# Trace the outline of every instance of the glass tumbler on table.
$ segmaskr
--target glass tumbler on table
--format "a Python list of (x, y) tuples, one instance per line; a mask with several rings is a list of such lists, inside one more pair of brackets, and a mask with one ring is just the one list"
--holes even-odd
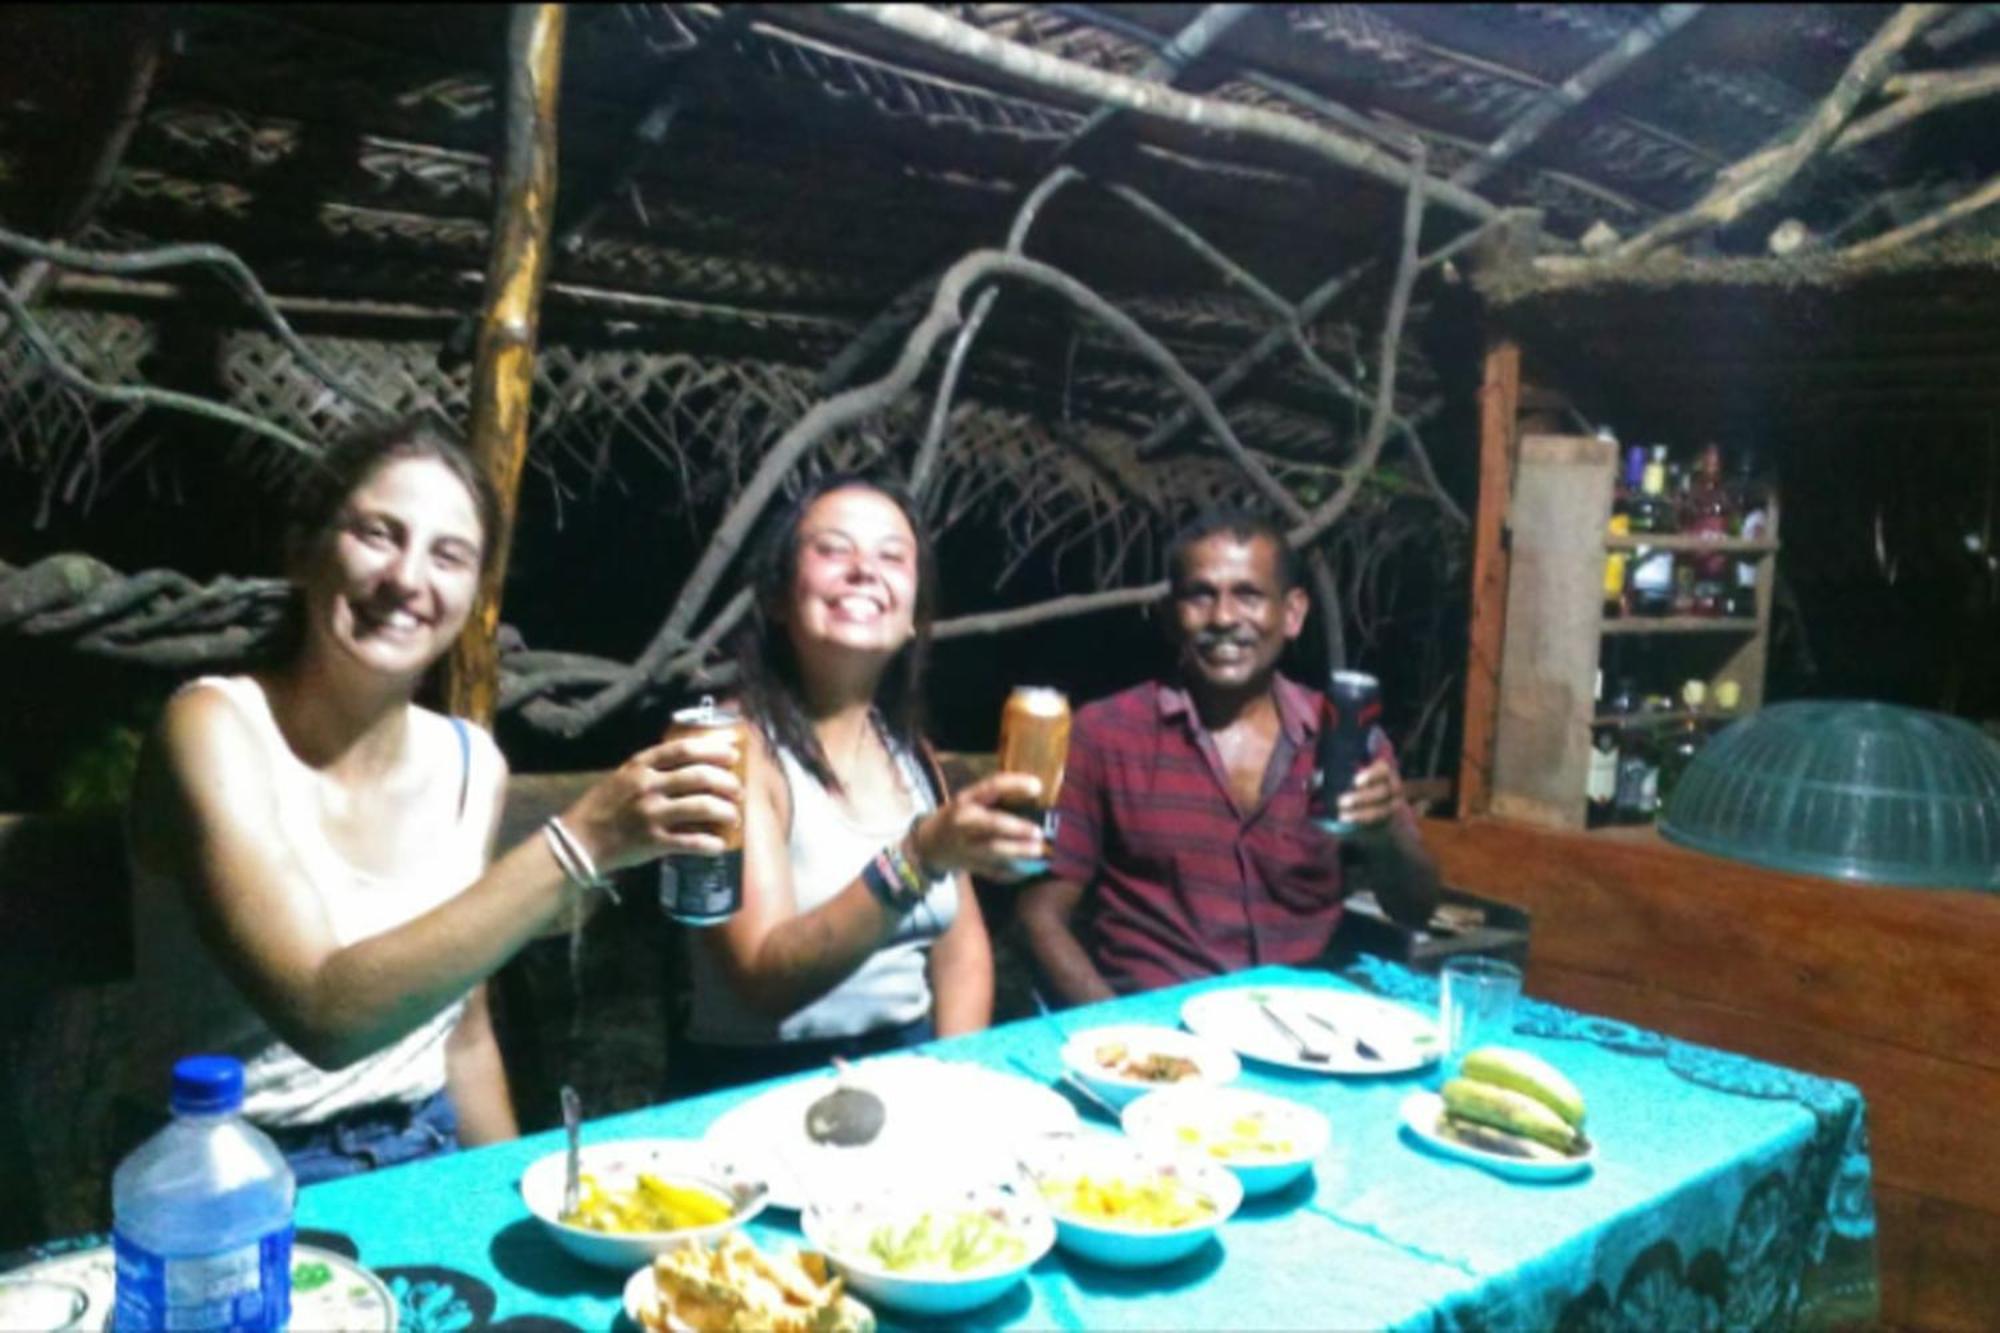
[(1440, 1022), (1446, 1046), (1443, 1073), (1454, 1076), (1465, 1054), (1478, 1046), (1507, 1042), (1512, 1031), (1514, 1007), (1522, 986), (1522, 971), (1514, 965), (1497, 959), (1473, 956), (1448, 960), (1441, 970)]

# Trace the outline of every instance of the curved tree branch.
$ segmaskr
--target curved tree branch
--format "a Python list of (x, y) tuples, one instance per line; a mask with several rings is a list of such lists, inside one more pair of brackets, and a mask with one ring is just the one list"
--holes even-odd
[(340, 377), (303, 343), (243, 259), (225, 247), (204, 243), (177, 244), (124, 254), (106, 254), (34, 239), (0, 227), (0, 246), (60, 268), (122, 276), (191, 265), (206, 266), (218, 269), (235, 292), (254, 307), (301, 366), (337, 392), (381, 418), (394, 415), (390, 408)]
[(149, 386), (108, 385), (88, 378), (64, 359), (59, 348), (6, 284), (0, 282), (0, 303), (14, 321), (16, 331), (25, 337), (57, 378), (73, 389), (88, 396), (122, 404), (172, 409), (218, 421), (270, 439), (312, 460), (320, 455), (318, 446), (234, 407), (175, 391)]

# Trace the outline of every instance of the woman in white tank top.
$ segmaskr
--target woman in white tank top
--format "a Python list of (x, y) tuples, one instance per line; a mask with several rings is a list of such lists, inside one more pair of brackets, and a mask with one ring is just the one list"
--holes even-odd
[(1015, 877), (1010, 865), (1046, 855), (1037, 825), (997, 808), (1000, 800), (1032, 801), (1039, 789), (1033, 777), (1000, 774), (948, 798), (917, 732), (916, 713), (935, 591), (935, 572), (908, 497), (891, 487), (843, 475), (816, 483), (776, 522), (757, 559), (754, 606), (738, 641), (745, 705), (754, 720), (745, 805), (744, 905), (727, 923), (691, 934), (693, 1004), (685, 1035), (668, 1053), (668, 1087), (683, 1093), (809, 1067), (837, 1054), (850, 1055), (983, 1028), (991, 1018), (993, 961), (967, 872), (1005, 881)]
[(283, 663), (254, 675), (198, 681), (172, 698), (143, 756), (129, 815), (142, 1034), (124, 1087), (130, 1102), (163, 1108), (170, 1060), (199, 1050), (227, 1050), (246, 1061), (246, 1113), (275, 1132), (305, 1183), (382, 1161), (374, 1136), (412, 1132), (428, 1147), (450, 1146), (450, 1108), (468, 1143), (511, 1137), (518, 1132), (483, 996), (483, 980), (608, 872), (674, 851), (718, 852), (721, 838), (692, 831), (740, 818), (730, 737), (674, 742), (638, 753), (533, 838), (487, 867), (507, 770), (487, 733), (416, 705), (420, 683), (464, 628), (502, 519), (491, 485), (458, 444), (432, 425), (402, 423), (334, 445), (308, 476), (288, 559), (299, 588), (297, 645)]

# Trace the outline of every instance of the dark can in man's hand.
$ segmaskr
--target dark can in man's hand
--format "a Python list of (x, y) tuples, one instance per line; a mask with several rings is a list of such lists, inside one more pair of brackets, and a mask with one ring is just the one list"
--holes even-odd
[(1354, 671), (1337, 671), (1332, 674), (1328, 715), (1319, 735), (1308, 803), (1309, 816), (1315, 824), (1335, 835), (1353, 834), (1359, 826), (1339, 814), (1339, 798), (1351, 790), (1358, 775), (1372, 761), (1375, 736), (1382, 710), (1379, 680), (1370, 674)]
[[(711, 926), (731, 918), (742, 906), (743, 825), (741, 820), (715, 830), (726, 846), (721, 854), (671, 853), (659, 863), (659, 904), (667, 916), (684, 924), (699, 927)], [(744, 784), (749, 736), (743, 717), (734, 710), (705, 696), (698, 705), (674, 712), (664, 740), (673, 740), (725, 730), (734, 731), (737, 747), (734, 771), (740, 790)]]

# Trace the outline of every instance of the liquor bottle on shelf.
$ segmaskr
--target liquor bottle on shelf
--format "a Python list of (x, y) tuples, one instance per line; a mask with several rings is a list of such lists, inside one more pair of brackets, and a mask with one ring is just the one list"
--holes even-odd
[[(1728, 487), (1732, 535), (1747, 540), (1763, 540), (1770, 536), (1770, 499), (1768, 489), (1760, 478), (1755, 452), (1747, 448), (1737, 455)], [(1759, 570), (1757, 559), (1745, 557), (1734, 561), (1733, 577), (1726, 591), (1726, 614), (1737, 617), (1756, 616), (1756, 594)]]
[[(1721, 541), (1731, 535), (1730, 495), (1724, 483), (1719, 447), (1712, 443), (1702, 450), (1682, 510), (1682, 532), (1699, 537)], [(1736, 580), (1735, 562), (1720, 552), (1688, 552), (1682, 558), (1686, 570), (1691, 614), (1712, 617), (1724, 615), (1728, 594)]]
[[(1614, 549), (1606, 554), (1603, 581), (1602, 614), (1605, 619), (1620, 618), (1629, 613), (1628, 586), (1628, 552)], [(1607, 531), (1610, 536), (1626, 536), (1630, 530), (1630, 514), (1623, 512), (1614, 512), (1608, 521)]]
[(1636, 723), (1628, 721), (1617, 725), (1619, 758), (1614, 799), (1613, 822), (1620, 825), (1637, 825), (1646, 823), (1650, 817), (1646, 804), (1645, 791), (1649, 767), (1643, 744), (1643, 735)]
[(1738, 710), (1741, 700), (1741, 689), (1737, 680), (1725, 678), (1716, 682), (1712, 692), (1713, 704), (1708, 724), (1711, 734), (1718, 732), (1735, 721), (1739, 715)]
[(1618, 723), (1603, 718), (1603, 673), (1600, 669), (1596, 677), (1597, 716), (1592, 725), (1592, 747), (1586, 779), (1586, 828), (1601, 828), (1616, 822), (1616, 803), (1620, 757)]
[[(1633, 553), (1630, 578), (1631, 611), (1636, 615), (1665, 616), (1672, 611), (1674, 559), (1670, 551), (1641, 547)], [(1643, 472), (1641, 491), (1631, 504), (1630, 525), (1633, 534), (1671, 534), (1678, 528), (1673, 510), (1666, 494), (1666, 446), (1655, 446)]]
[(1690, 716), (1682, 719), (1662, 741), (1659, 748), (1656, 809), (1663, 808), (1706, 740), (1700, 719)]

